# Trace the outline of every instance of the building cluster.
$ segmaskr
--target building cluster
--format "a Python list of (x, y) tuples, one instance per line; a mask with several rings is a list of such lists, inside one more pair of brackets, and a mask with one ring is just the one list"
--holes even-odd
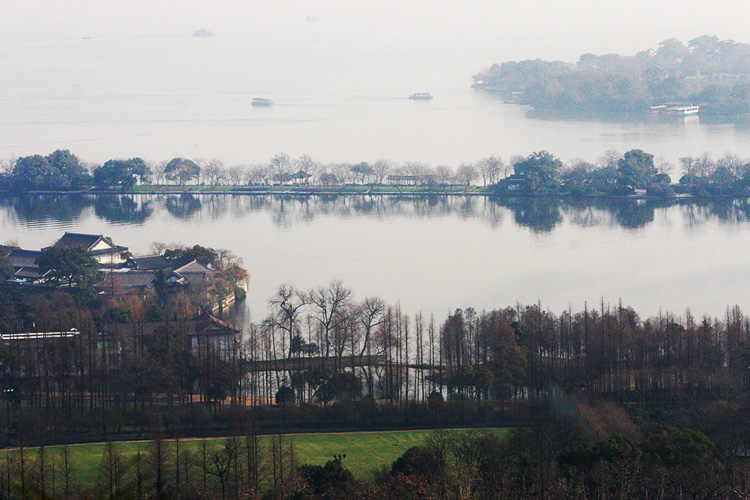
[[(194, 260), (176, 268), (164, 255), (133, 257), (125, 246), (116, 245), (110, 238), (98, 235), (67, 232), (50, 247), (39, 250), (30, 250), (13, 247), (0, 247), (0, 256), (4, 255), (13, 270), (9, 281), (20, 287), (46, 287), (52, 285), (49, 276), (51, 271), (40, 268), (38, 259), (52, 247), (78, 247), (83, 249), (96, 261), (101, 278), (94, 288), (99, 294), (115, 296), (130, 295), (145, 296), (153, 292), (160, 282), (167, 290), (176, 291), (189, 287), (205, 291), (213, 278), (215, 271)], [(236, 348), (235, 341), (238, 331), (205, 309), (195, 317), (183, 319), (172, 318), (168, 321), (140, 322), (136, 324), (112, 322), (97, 324), (97, 335), (87, 340), (95, 342), (96, 351), (118, 358), (137, 337), (177, 332), (185, 338), (187, 348), (195, 354), (210, 348), (224, 358), (230, 357)], [(74, 328), (68, 331), (40, 331), (9, 333), (0, 335), (0, 340), (11, 349), (36, 358), (54, 346), (68, 344), (81, 338), (81, 332)]]
[(144, 295), (155, 288), (161, 279), (165, 286), (177, 290), (191, 286), (208, 284), (214, 274), (213, 270), (194, 260), (177, 268), (163, 255), (132, 257), (127, 247), (117, 245), (109, 238), (99, 235), (67, 232), (50, 247), (39, 250), (30, 250), (13, 247), (2, 247), (2, 251), (13, 270), (10, 281), (18, 285), (29, 286), (46, 286), (50, 284), (49, 279), (50, 271), (41, 269), (38, 262), (43, 253), (52, 247), (78, 247), (84, 249), (97, 263), (103, 278), (95, 287), (98, 293), (116, 295)]

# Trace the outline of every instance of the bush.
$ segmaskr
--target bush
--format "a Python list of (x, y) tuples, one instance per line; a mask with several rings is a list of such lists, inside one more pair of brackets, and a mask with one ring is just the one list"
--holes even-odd
[(245, 300), (247, 295), (247, 293), (245, 289), (238, 286), (234, 286), (235, 303), (236, 302), (241, 302)]
[(670, 186), (658, 183), (654, 183), (647, 187), (647, 195), (652, 197), (663, 198), (671, 199), (676, 197), (676, 193)]
[(282, 386), (277, 390), (275, 397), (277, 404), (282, 404), (290, 402), (294, 402), (295, 398), (294, 390), (286, 386)]

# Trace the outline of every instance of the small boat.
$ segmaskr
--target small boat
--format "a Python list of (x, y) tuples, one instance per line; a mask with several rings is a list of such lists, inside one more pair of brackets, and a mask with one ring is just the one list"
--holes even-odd
[(696, 105), (680, 105), (676, 106), (672, 106), (667, 108), (666, 112), (669, 114), (682, 116), (696, 114), (700, 112), (700, 106)]
[(432, 98), (431, 94), (429, 93), (415, 93), (411, 95), (410, 94), (409, 99), (414, 100), (431, 100)]
[(211, 37), (215, 35), (210, 31), (205, 29), (196, 30), (193, 34), (194, 37)]
[(650, 106), (649, 111), (653, 113), (667, 114), (672, 115), (684, 116), (696, 114), (700, 112), (700, 105), (682, 104), (660, 104), (658, 105)]
[(260, 98), (253, 98), (251, 104), (252, 106), (267, 107), (271, 106), (273, 103), (270, 99)]

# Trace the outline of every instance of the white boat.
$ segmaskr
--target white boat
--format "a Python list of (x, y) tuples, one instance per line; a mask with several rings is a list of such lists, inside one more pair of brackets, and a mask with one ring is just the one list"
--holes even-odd
[(700, 106), (696, 105), (681, 105), (677, 106), (671, 106), (666, 109), (666, 113), (676, 115), (682, 115), (682, 116), (686, 115), (697, 114), (700, 110)]
[(267, 107), (271, 106), (273, 103), (270, 99), (260, 98), (253, 98), (251, 104), (252, 106)]
[(411, 95), (410, 94), (409, 99), (416, 100), (431, 100), (432, 98), (431, 94), (429, 93), (415, 93)]
[(201, 29), (194, 32), (193, 35), (195, 37), (211, 37), (215, 35), (210, 31), (205, 29)]
[(657, 113), (683, 116), (688, 115), (696, 114), (700, 112), (700, 105), (672, 104), (660, 104), (658, 105), (650, 106), (649, 111), (653, 113)]

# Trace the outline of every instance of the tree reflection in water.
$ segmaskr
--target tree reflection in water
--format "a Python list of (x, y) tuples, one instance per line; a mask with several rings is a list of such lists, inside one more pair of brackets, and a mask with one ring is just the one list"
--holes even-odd
[(95, 214), (100, 217), (110, 222), (123, 223), (142, 224), (152, 215), (153, 211), (151, 200), (147, 197), (139, 197), (138, 201), (134, 200), (133, 197), (125, 195), (101, 195), (96, 197), (94, 204)]
[(94, 198), (86, 195), (74, 194), (35, 195), (31, 194), (16, 196), (0, 196), (0, 205), (10, 213), (14, 213), (19, 219), (28, 222), (33, 222), (49, 220), (63, 222), (69, 222), (79, 219), (86, 208), (92, 204)]
[(165, 207), (169, 213), (175, 217), (183, 219), (189, 219), (203, 208), (202, 202), (198, 197), (189, 193), (184, 193), (179, 196), (167, 196), (165, 203)]
[(498, 228), (509, 214), (516, 225), (541, 233), (552, 232), (564, 222), (581, 227), (616, 226), (632, 229), (646, 226), (654, 222), (656, 210), (678, 211), (690, 227), (714, 220), (731, 224), (750, 222), (750, 201), (742, 199), (680, 200), (667, 201), (655, 199), (487, 198), (481, 196), (339, 195), (197, 195), (186, 193), (180, 195), (83, 195), (79, 194), (0, 196), (0, 209), (25, 222), (50, 221), (71, 222), (84, 218), (86, 209), (93, 206), (95, 215), (110, 222), (140, 224), (146, 222), (156, 212), (165, 210), (176, 218), (187, 220), (197, 215), (213, 220), (229, 214), (236, 218), (251, 213), (269, 213), (274, 224), (280, 227), (288, 227), (326, 216), (345, 218), (367, 217), (379, 219), (398, 218), (428, 218), (455, 217), (482, 221)]

